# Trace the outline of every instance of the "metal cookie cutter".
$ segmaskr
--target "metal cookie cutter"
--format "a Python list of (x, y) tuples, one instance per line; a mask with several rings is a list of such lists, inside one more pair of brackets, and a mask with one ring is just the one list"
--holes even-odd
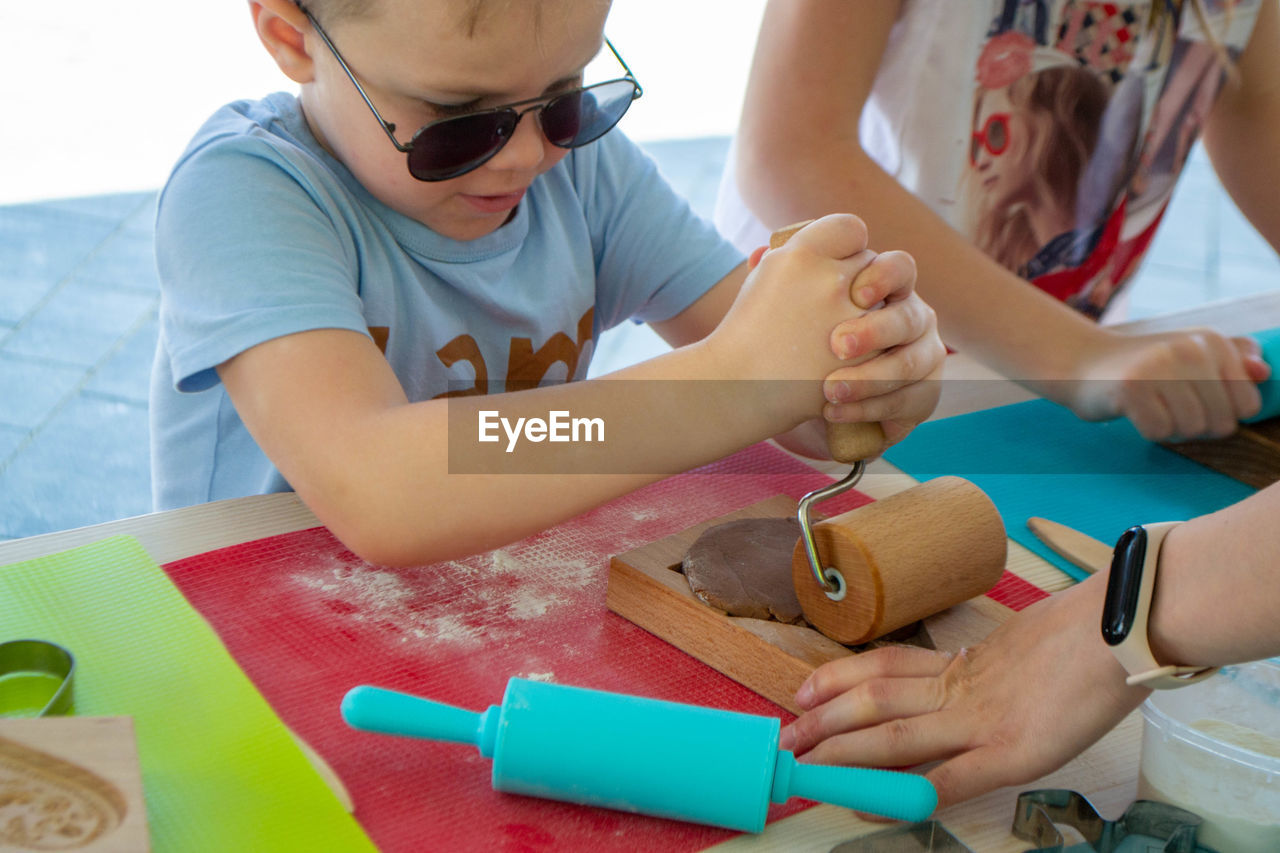
[(801, 530), (801, 537), (811, 570), (816, 580), (829, 598), (835, 601), (843, 600), (847, 591), (847, 587), (842, 574), (835, 567), (822, 567), (813, 533), (810, 511), (812, 506), (817, 503), (839, 495), (853, 488), (861, 479), (866, 468), (866, 461), (857, 459), (850, 471), (842, 480), (804, 495), (799, 501), (797, 516)]
[(70, 712), (72, 707), (75, 660), (71, 653), (60, 645), (46, 641), (30, 639), (23, 639), (4, 642), (0, 642), (0, 709), (4, 708), (3, 695), (5, 691), (4, 680), (6, 676), (33, 675), (59, 680), (59, 684), (45, 704), (34, 716), (62, 715)]
[[(1063, 789), (1042, 789), (1019, 794), (1012, 829), (1012, 834), (1039, 846), (1024, 853), (1116, 853), (1122, 849), (1130, 851), (1144, 850), (1153, 853), (1218, 853), (1213, 849), (1196, 844), (1196, 832), (1202, 820), (1198, 815), (1165, 803), (1141, 800), (1135, 802), (1114, 822), (1104, 820), (1085, 797), (1077, 792)], [(888, 829), (842, 843), (833, 848), (829, 853), (975, 853), (935, 819)], [(1059, 826), (1067, 826), (1077, 831), (1086, 842), (1068, 846)]]
[[(1123, 849), (1130, 850), (1142, 849), (1166, 853), (1217, 853), (1213, 849), (1197, 845), (1196, 834), (1202, 819), (1196, 814), (1165, 803), (1139, 800), (1130, 805), (1117, 821), (1105, 821), (1085, 797), (1077, 792), (1063, 789), (1043, 789), (1021, 793), (1018, 798), (1012, 828), (1013, 835), (1039, 845), (1026, 853), (1067, 853), (1071, 851), (1103, 853), (1118, 851), (1126, 839), (1134, 839)], [(1087, 843), (1068, 847), (1057, 825), (1069, 826), (1077, 830)], [(1147, 847), (1135, 847), (1132, 841), (1147, 842)]]
[(844, 842), (831, 849), (830, 853), (974, 853), (971, 848), (960, 841), (935, 819), (883, 830), (857, 839)]

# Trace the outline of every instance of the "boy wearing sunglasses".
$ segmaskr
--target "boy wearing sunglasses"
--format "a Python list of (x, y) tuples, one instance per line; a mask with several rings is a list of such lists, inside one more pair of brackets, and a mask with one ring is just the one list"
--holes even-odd
[[(301, 92), (228, 105), (213, 116), (184, 153), (160, 197), (156, 252), (163, 287), (162, 328), (153, 381), (153, 486), (158, 509), (291, 487), (351, 549), (377, 564), (419, 564), (488, 549), (538, 531), (662, 476), (704, 464), (766, 437), (790, 432), (795, 447), (815, 418), (882, 422), (889, 442), (899, 439), (933, 409), (942, 354), (932, 311), (914, 295), (914, 264), (904, 253), (871, 254), (861, 220), (844, 214), (821, 218), (749, 270), (747, 263), (665, 186), (648, 160), (614, 126), (641, 91), (635, 77), (608, 43), (619, 70), (604, 80), (584, 80), (584, 68), (601, 48), (608, 2), (428, 0), (255, 0), (249, 4), (261, 43)], [(582, 381), (599, 332), (630, 318), (651, 323), (676, 349), (603, 380)], [(544, 420), (557, 411), (600, 423), (603, 444), (554, 443), (509, 425)], [(517, 452), (487, 469), (467, 461), (499, 441)], [(519, 452), (537, 449), (537, 470), (578, 474), (572, 477), (492, 476), (533, 470)], [(481, 437), (485, 417), (508, 432)]]

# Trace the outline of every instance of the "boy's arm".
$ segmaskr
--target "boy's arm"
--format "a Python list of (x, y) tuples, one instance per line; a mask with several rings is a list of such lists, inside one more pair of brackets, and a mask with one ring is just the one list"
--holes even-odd
[(1274, 202), (1280, 187), (1280, 158), (1259, 153), (1280, 151), (1280, 11), (1275, 0), (1263, 0), (1251, 38), (1236, 64), (1237, 78), (1228, 78), (1210, 115), (1204, 134), (1205, 146), (1222, 184), (1247, 218), (1275, 250), (1280, 251), (1280, 208)]
[[(756, 409), (752, 417), (700, 431), (681, 430), (679, 412), (696, 415), (692, 422), (711, 423), (717, 410), (699, 411), (699, 400), (680, 400), (681, 382), (662, 383), (667, 397), (644, 400), (658, 383), (639, 382), (621, 399), (591, 392), (609, 383), (584, 383), (512, 394), (409, 403), (394, 373), (372, 340), (347, 330), (317, 330), (273, 339), (243, 352), (219, 367), (219, 374), (239, 414), (262, 449), (314, 513), (352, 550), (378, 564), (416, 564), (461, 556), (505, 544), (573, 516), (684, 465), (690, 468), (768, 433), (773, 412)], [(461, 446), (476, 439), (480, 409), (498, 410), (510, 422), (559, 410), (602, 418), (611, 445), (626, 445), (633, 475), (520, 476), (523, 454), (515, 455), (508, 475), (450, 473), (450, 441)], [(672, 372), (695, 378), (707, 361), (688, 351), (666, 357)], [(572, 445), (545, 445), (560, 456), (546, 461), (568, 474), (576, 470)], [(599, 471), (611, 466), (591, 456)], [(451, 423), (471, 430), (451, 433)], [(654, 440), (679, 435), (679, 443)]]
[(909, 251), (919, 265), (919, 293), (937, 312), (943, 340), (1090, 420), (1127, 416), (1149, 438), (1231, 433), (1238, 419), (1256, 413), (1260, 401), (1251, 383), (1267, 375), (1250, 341), (1228, 339), (1209, 331), (1126, 337), (1098, 326), (991, 260), (876, 164), (861, 147), (858, 131), (861, 110), (870, 92), (900, 4), (894, 0), (856, 4), (835, 0), (773, 0), (766, 9), (751, 71), (738, 140), (737, 178), (743, 199), (768, 227), (776, 228), (826, 210), (853, 210), (865, 219), (878, 244)]
[[(384, 565), (425, 563), (496, 547), (550, 526), (660, 477), (706, 463), (816, 416), (822, 410), (822, 378), (842, 365), (829, 346), (832, 327), (861, 314), (849, 299), (849, 284), (865, 265), (866, 231), (854, 216), (833, 216), (813, 224), (759, 266), (716, 330), (699, 341), (602, 379), (500, 395), (409, 403), (381, 352), (365, 335), (345, 330), (317, 330), (279, 337), (254, 346), (222, 364), (217, 370), (239, 414), (258, 444), (319, 518), (361, 556)], [(604, 421), (606, 442), (597, 449), (580, 444), (537, 444), (539, 468), (564, 474), (519, 475), (522, 456), (514, 455), (500, 473), (449, 473), (460, 464), (449, 452), (475, 445), (480, 410), (496, 410), (510, 422), (563, 411)], [(807, 287), (792, 293), (791, 281), (806, 281)], [(902, 343), (921, 335), (908, 329)]]
[(678, 347), (704, 339), (716, 328), (736, 299), (749, 272), (748, 262), (743, 262), (678, 315), (668, 320), (651, 324), (653, 328), (670, 346)]

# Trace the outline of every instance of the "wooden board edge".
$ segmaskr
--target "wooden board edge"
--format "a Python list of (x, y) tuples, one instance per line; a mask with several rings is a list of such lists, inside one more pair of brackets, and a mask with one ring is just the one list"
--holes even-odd
[(678, 563), (692, 542), (704, 531), (713, 525), (741, 518), (775, 517), (793, 514), (798, 502), (784, 495), (777, 495), (709, 520), (610, 559), (606, 597), (607, 608), (791, 712), (800, 713), (793, 696), (802, 682), (821, 663), (853, 652), (810, 629), (759, 620), (730, 617), (695, 598), (683, 575), (669, 567)]
[[(762, 620), (731, 617), (695, 598), (683, 574), (672, 570), (698, 535), (713, 525), (740, 518), (781, 516), (795, 512), (796, 500), (779, 495), (692, 526), (687, 529), (610, 558), (606, 596), (607, 608), (794, 714), (800, 712), (793, 694), (814, 669), (826, 662), (857, 653), (810, 628)], [(936, 648), (955, 651), (978, 642), (1014, 613), (1011, 609), (982, 594), (924, 619), (925, 627)], [(1050, 567), (1029, 551), (1026, 555)]]
[(1206, 467), (1226, 475), (1255, 488), (1262, 489), (1280, 480), (1280, 418), (1254, 424), (1242, 424), (1236, 434), (1220, 439), (1162, 443), (1162, 446)]
[(614, 556), (610, 563), (606, 604), (609, 610), (655, 635), (794, 714), (801, 713), (794, 699), (795, 692), (816, 666), (772, 644), (762, 637), (735, 624), (732, 619), (689, 596), (685, 598), (644, 572)]

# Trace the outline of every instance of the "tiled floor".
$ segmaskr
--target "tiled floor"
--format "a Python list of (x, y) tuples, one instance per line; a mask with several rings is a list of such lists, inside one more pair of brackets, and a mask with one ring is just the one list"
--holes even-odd
[(147, 436), (147, 377), (156, 334), (156, 311), (159, 295), (151, 248), (154, 193), (140, 193), (0, 208), (0, 537), (16, 537), (106, 520), (149, 511)]
[[(147, 192), (0, 207), (0, 539), (32, 535), (150, 511), (146, 408), (148, 376), (156, 335), (157, 281), (151, 251), (154, 193)], [(1131, 316), (1143, 316), (1280, 286), (1280, 261), (1222, 194), (1203, 154), (1197, 150), (1140, 278), (1133, 287)], [(700, 212), (710, 214), (727, 142), (724, 138), (648, 143), (663, 172)], [(642, 328), (619, 329), (600, 344), (597, 364), (617, 365), (654, 350), (656, 338)]]

